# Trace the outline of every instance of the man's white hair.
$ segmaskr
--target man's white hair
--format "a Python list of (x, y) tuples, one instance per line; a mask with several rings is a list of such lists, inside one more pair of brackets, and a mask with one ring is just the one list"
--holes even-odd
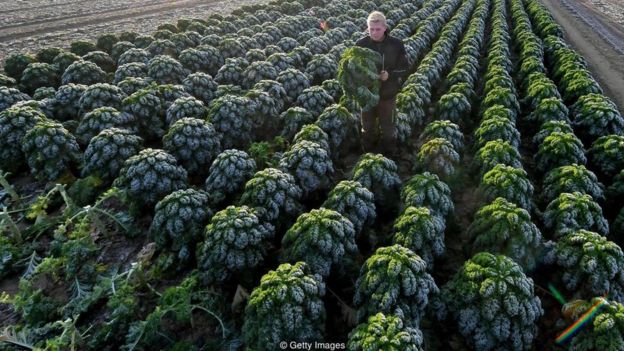
[(369, 25), (372, 23), (377, 23), (382, 24), (387, 27), (386, 17), (385, 16), (382, 12), (378, 11), (374, 11), (369, 14), (369, 15), (367, 19), (367, 24)]

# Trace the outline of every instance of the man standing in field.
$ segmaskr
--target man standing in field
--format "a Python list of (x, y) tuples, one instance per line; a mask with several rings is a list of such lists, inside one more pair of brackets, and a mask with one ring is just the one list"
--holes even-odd
[(363, 150), (370, 152), (379, 141), (377, 130), (381, 129), (381, 150), (388, 156), (397, 156), (397, 139), (394, 124), (396, 101), (396, 97), (398, 93), (409, 68), (404, 45), (400, 39), (388, 35), (387, 23), (384, 14), (378, 11), (373, 11), (368, 17), (367, 22), (369, 35), (357, 41), (356, 45), (376, 51), (382, 56), (382, 65), (378, 67), (381, 83), (379, 92), (380, 98), (378, 105), (367, 111), (361, 113)]

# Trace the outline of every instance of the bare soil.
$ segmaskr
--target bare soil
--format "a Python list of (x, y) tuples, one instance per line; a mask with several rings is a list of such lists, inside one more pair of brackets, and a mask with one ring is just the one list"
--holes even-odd
[[(624, 27), (614, 19), (622, 15), (605, 16), (604, 7), (596, 7), (596, 0), (541, 0), (551, 13), (556, 21), (564, 28), (565, 38), (572, 47), (585, 57), (591, 72), (603, 89), (605, 94), (613, 100), (619, 108), (620, 112), (624, 111)], [(601, 1), (616, 4), (621, 0)]]
[(81, 40), (95, 40), (104, 33), (119, 33), (123, 31), (132, 31), (142, 34), (152, 34), (160, 24), (174, 23), (181, 18), (204, 18), (213, 13), (226, 14), (245, 4), (262, 3), (268, 0), (175, 0), (171, 1), (159, 0), (102, 0), (98, 1), (88, 0), (69, 1), (65, 0), (57, 1), (34, 0), (13, 2), (0, 1), (0, 69), (3, 68), (5, 57), (13, 53), (35, 53), (42, 48), (53, 46), (67, 48), (72, 41)]

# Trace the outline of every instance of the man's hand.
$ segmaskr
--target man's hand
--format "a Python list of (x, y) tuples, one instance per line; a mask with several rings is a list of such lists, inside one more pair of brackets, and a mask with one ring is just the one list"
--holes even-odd
[(387, 81), (389, 76), (387, 71), (383, 70), (384, 71), (381, 71), (379, 75), (379, 79), (382, 81)]

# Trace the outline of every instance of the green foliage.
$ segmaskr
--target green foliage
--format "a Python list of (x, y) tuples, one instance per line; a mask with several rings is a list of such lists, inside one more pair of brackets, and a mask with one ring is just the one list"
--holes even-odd
[(540, 125), (546, 122), (551, 121), (562, 121), (570, 123), (568, 116), (568, 109), (561, 99), (554, 97), (542, 99), (538, 104), (532, 111), (529, 116), (529, 120), (534, 121)]
[(78, 125), (76, 132), (81, 145), (85, 145), (89, 143), (94, 136), (106, 129), (113, 128), (125, 129), (132, 132), (136, 132), (136, 121), (133, 115), (126, 112), (121, 112), (112, 107), (105, 106), (103, 107), (97, 108), (85, 114)]
[(14, 53), (7, 56), (4, 61), (4, 72), (9, 76), (17, 80), (19, 80), (22, 76), (23, 72), (29, 64), (36, 62), (36, 58), (29, 54)]
[(548, 202), (553, 201), (560, 193), (569, 193), (578, 192), (590, 195), (593, 199), (600, 200), (604, 200), (604, 186), (598, 180), (595, 174), (582, 165), (572, 164), (573, 165), (564, 166), (553, 169), (546, 174), (543, 181), (542, 198)]
[(580, 96), (571, 108), (575, 128), (581, 133), (593, 139), (610, 134), (615, 134), (620, 135), (624, 134), (624, 119), (620, 114), (615, 103), (603, 94), (590, 93), (586, 95)]
[(287, 263), (281, 265), (274, 271), (270, 271), (262, 277), (260, 285), (253, 290), (244, 313), (244, 324), (242, 328), (243, 337), (248, 348), (259, 351), (269, 351), (276, 350), (280, 342), (286, 340), (296, 340), (300, 342), (311, 342), (322, 340), (326, 314), (322, 298), (325, 294), (325, 285), (320, 276), (311, 274), (307, 264), (303, 262), (299, 262), (293, 265)]
[(113, 84), (119, 85), (118, 84), (125, 79), (130, 78), (147, 78), (147, 64), (142, 62), (130, 62), (119, 66), (116, 70), (114, 75)]
[(253, 125), (252, 120), (254, 111), (250, 103), (250, 99), (233, 95), (227, 94), (217, 98), (210, 103), (208, 114), (209, 120), (213, 125), (218, 133), (222, 135), (222, 145), (224, 149), (236, 147), (244, 148), (251, 142), (253, 134)]
[(541, 232), (532, 221), (528, 211), (503, 198), (499, 197), (490, 203), (480, 208), (476, 214), (474, 220), (468, 229), (469, 236), (474, 239), (473, 252), (487, 251), (494, 254), (502, 254), (512, 259), (526, 270), (532, 270), (538, 261), (543, 245)]
[(209, 51), (203, 50), (209, 48), (202, 48), (202, 51), (198, 48), (189, 48), (180, 52), (178, 58), (180, 63), (188, 70), (192, 72), (216, 73), (219, 67), (216, 67), (219, 62), (222, 62), (222, 57), (219, 61), (220, 56), (213, 47), (213, 50)]
[(152, 57), (150, 53), (146, 50), (138, 48), (133, 46), (125, 51), (119, 55), (117, 63), (118, 63), (118, 67), (131, 63), (135, 63), (144, 64), (145, 70), (144, 74), (147, 75), (147, 65)]
[(315, 85), (319, 85), (326, 80), (332, 79), (335, 77), (338, 70), (338, 63), (330, 56), (326, 54), (317, 54), (312, 57), (312, 59), (307, 63), (306, 67), (305, 72), (310, 78), (311, 83)]
[(394, 226), (393, 244), (397, 244), (409, 249), (421, 257), (427, 264), (429, 270), (433, 270), (434, 258), (442, 255), (445, 249), (444, 238), (445, 223), (443, 218), (426, 207), (418, 207), (408, 206), (395, 221)]
[(94, 63), (101, 68), (106, 72), (110, 73), (111, 72), (115, 72), (117, 65), (116, 63), (109, 54), (102, 51), (93, 51), (83, 56), (84, 60), (93, 62)]
[(60, 86), (56, 92), (54, 97), (55, 103), (54, 102), (55, 110), (55, 116), (58, 120), (62, 121), (79, 118), (80, 114), (80, 99), (82, 95), (87, 88), (87, 86), (83, 85), (70, 83), (70, 84)]
[(99, 49), (108, 53), (110, 53), (112, 49), (114, 44), (116, 44), (119, 40), (118, 36), (112, 33), (106, 33), (100, 36), (99, 36), (96, 42), (96, 45)]
[[(614, 351), (622, 349), (624, 345), (624, 305), (617, 301), (611, 300), (606, 300), (606, 305), (601, 305), (596, 314), (577, 334), (573, 336), (568, 346), (572, 351), (586, 351), (595, 350)], [(605, 301), (604, 297), (596, 297), (589, 301), (582, 301), (582, 305), (578, 305), (572, 317), (575, 320), (579, 319), (592, 308), (597, 305), (602, 301)]]
[(221, 283), (229, 279), (233, 275), (253, 269), (262, 263), (266, 257), (269, 241), (274, 235), (274, 227), (263, 219), (259, 212), (246, 206), (230, 206), (215, 214), (205, 229), (202, 243), (198, 244), (198, 264), (202, 271), (201, 276), (203, 281), (208, 284)]
[(300, 215), (292, 227), (287, 231), (282, 240), (283, 254), (282, 259), (289, 262), (304, 261), (313, 273), (318, 274), (325, 278), (329, 276), (333, 267), (342, 266), (343, 259), (354, 257), (358, 250), (355, 240), (355, 231), (352, 223), (340, 213), (330, 209), (320, 208)]
[(329, 140), (329, 135), (322, 129), (318, 125), (314, 124), (305, 124), (297, 133), (293, 139), (293, 144), (306, 140), (319, 144), (323, 149), (327, 150), (327, 153), (330, 153)]
[(138, 130), (144, 138), (149, 139), (155, 138), (160, 139), (165, 133), (165, 128), (164, 115), (165, 107), (163, 102), (159, 96), (158, 92), (150, 88), (146, 88), (138, 91), (123, 100), (122, 103), (124, 111), (129, 113), (137, 119)]
[(63, 72), (61, 79), (62, 84), (65, 85), (71, 83), (89, 85), (106, 82), (106, 72), (104, 71), (94, 63), (89, 61), (78, 60), (70, 64)]
[(581, 229), (570, 232), (555, 242), (549, 242), (544, 260), (547, 263), (557, 265), (563, 282), (568, 290), (573, 293), (575, 298), (582, 298), (586, 296), (603, 296), (607, 295), (615, 301), (624, 301), (624, 254), (619, 246), (613, 242), (609, 241), (603, 236), (597, 233)]
[(212, 216), (213, 212), (210, 207), (210, 199), (208, 194), (200, 190), (188, 189), (183, 190), (177, 190), (166, 196), (155, 205), (155, 213), (149, 229), (150, 238), (154, 241), (159, 249), (175, 253), (181, 262), (188, 262), (192, 259), (195, 243), (201, 238), (202, 230)]
[(478, 150), (475, 156), (474, 163), (478, 167), (480, 175), (482, 176), (493, 168), (498, 164), (502, 164), (516, 168), (522, 168), (521, 157), (518, 149), (512, 146), (508, 141), (504, 141), (500, 139), (488, 142)]
[(375, 220), (376, 216), (374, 200), (374, 196), (372, 192), (356, 181), (343, 180), (336, 185), (330, 192), (321, 207), (339, 212), (353, 224), (356, 236), (367, 226), (372, 224)]
[(614, 177), (620, 170), (624, 169), (624, 136), (612, 134), (599, 137), (599, 138), (594, 141), (591, 147), (588, 151), (588, 157), (592, 164), (595, 165), (606, 178)]
[(172, 124), (163, 138), (163, 146), (164, 150), (173, 155), (184, 168), (191, 174), (198, 174), (204, 176), (208, 173), (209, 168), (215, 158), (221, 151), (220, 136), (212, 125), (208, 122), (202, 119), (184, 117)]
[(394, 314), (401, 318), (407, 326), (417, 326), (424, 315), (425, 310), (432, 295), (437, 294), (438, 289), (432, 277), (426, 271), (427, 263), (412, 251), (399, 245), (392, 246), (379, 248), (362, 266), (359, 277), (355, 285), (354, 303), (358, 310), (358, 320), (363, 323), (370, 317), (380, 312), (386, 314)]
[[(73, 63), (82, 61), (81, 57), (77, 55), (67, 51), (63, 51), (57, 55), (54, 59), (52, 63), (58, 67), (59, 73), (64, 73), (71, 64)], [(91, 68), (98, 65), (94, 64)], [(62, 82), (62, 76), (61, 79)], [(62, 83), (65, 84), (67, 83)]]
[[(275, 115), (284, 110), (285, 106), (290, 104), (289, 98), (285, 89), (281, 83), (275, 80), (261, 80), (254, 85), (253, 89), (258, 91), (262, 91), (268, 94), (273, 100), (275, 107)], [(274, 120), (276, 116), (271, 116)]]
[(441, 138), (445, 139), (450, 142), (455, 150), (462, 150), (464, 146), (464, 137), (458, 125), (448, 120), (442, 120), (438, 121), (434, 121), (428, 124), (423, 131), (420, 138), (426, 141), (431, 140), (437, 138)]
[(228, 84), (241, 86), (243, 82), (243, 73), (244, 69), (248, 66), (248, 62), (244, 59), (240, 58), (226, 58), (225, 63), (221, 66), (217, 72), (214, 77), (216, 82), (223, 86)]
[(0, 168), (5, 171), (11, 171), (15, 170), (24, 163), (24, 155), (21, 149), (22, 139), (30, 129), (40, 122), (47, 120), (44, 114), (30, 107), (12, 107), (0, 112)]
[(363, 110), (367, 111), (376, 106), (379, 100), (379, 77), (377, 68), (381, 63), (381, 58), (379, 54), (372, 50), (365, 48), (354, 46), (346, 49), (340, 60), (339, 65), (337, 78), (343, 88), (345, 95), (356, 100)]
[(488, 91), (482, 102), (482, 108), (487, 108), (491, 107), (495, 105), (500, 105), (511, 110), (514, 118), (515, 119), (520, 111), (520, 106), (518, 101), (516, 95), (512, 89), (505, 87), (497, 87)]
[(315, 118), (319, 116), (323, 113), (326, 108), (334, 103), (332, 96), (320, 86), (314, 86), (305, 89), (297, 96), (295, 104), (305, 109), (312, 114)]
[(196, 98), (202, 101), (205, 105), (209, 105), (212, 100), (214, 99), (218, 84), (214, 81), (212, 77), (205, 73), (197, 72), (188, 75), (183, 81), (182, 84), (187, 92)]
[(405, 113), (409, 118), (414, 124), (419, 125), (423, 124), (426, 116), (425, 114), (424, 107), (426, 104), (423, 98), (414, 90), (419, 89), (423, 89), (422, 85), (410, 84), (406, 84), (397, 95), (397, 108), (400, 113)]
[(343, 143), (351, 137), (357, 134), (357, 117), (348, 110), (341, 104), (332, 104), (323, 110), (315, 124), (325, 131), (329, 137), (329, 140), (332, 152), (337, 155)]
[(516, 148), (520, 147), (520, 133), (516, 128), (513, 121), (505, 117), (495, 116), (490, 118), (483, 120), (475, 131), (474, 133), (476, 140), (476, 144), (480, 147), (484, 146), (487, 142), (496, 140), (498, 139), (508, 141), (510, 145)]
[(484, 252), (477, 254), (467, 261), (443, 288), (440, 295), (441, 307), (437, 312), (439, 317), (445, 317), (448, 312), (457, 321), (459, 330), (471, 347), (480, 350), (497, 350), (501, 349), (518, 350), (529, 350), (537, 336), (537, 321), (543, 314), (540, 300), (534, 293), (533, 281), (524, 274), (521, 267), (508, 257)]
[(24, 88), (25, 92), (31, 94), (37, 89), (41, 87), (58, 87), (60, 79), (56, 66), (46, 63), (40, 63), (36, 62), (28, 65), (25, 70), (24, 70), (20, 80), (21, 84)]
[(252, 88), (256, 83), (262, 80), (275, 80), (278, 76), (278, 72), (275, 68), (270, 62), (264, 61), (257, 61), (251, 63), (246, 67), (242, 73), (242, 79), (244, 87), (248, 88)]
[(263, 214), (267, 220), (272, 222), (281, 217), (293, 217), (298, 215), (302, 210), (302, 206), (300, 202), (303, 192), (300, 187), (296, 184), (294, 177), (290, 174), (274, 168), (266, 168), (255, 173), (253, 177), (245, 184), (245, 187), (239, 203), (252, 207), (257, 207), (264, 210)]
[[(258, 89), (249, 89), (245, 95), (250, 101), (251, 108), (253, 111), (253, 127), (255, 131), (255, 135), (259, 138), (266, 138), (267, 135), (273, 135), (279, 128), (279, 112), (278, 112), (275, 100), (269, 93)], [(264, 82), (268, 82), (268, 80), (264, 80)]]
[(148, 76), (159, 84), (180, 84), (190, 72), (179, 62), (170, 56), (164, 55), (158, 55), (151, 59), (148, 64)]
[(279, 164), (279, 167), (290, 172), (295, 178), (303, 190), (307, 193), (313, 192), (319, 190), (327, 189), (331, 183), (331, 177), (334, 171), (333, 164), (326, 149), (314, 142), (303, 140), (291, 146), (291, 148), (283, 154)]
[(484, 195), (485, 201), (490, 202), (496, 198), (501, 197), (530, 212), (532, 207), (533, 186), (528, 177), (527, 173), (523, 169), (507, 166), (503, 164), (498, 164), (486, 173), (481, 180), (480, 189)]
[(601, 207), (594, 201), (590, 195), (576, 192), (572, 193), (562, 193), (555, 199), (549, 203), (543, 214), (544, 225), (546, 229), (553, 231), (558, 239), (572, 232), (582, 229), (593, 231), (606, 236), (609, 231), (608, 224), (606, 220), (603, 216)]
[(8, 87), (0, 86), (0, 112), (1, 112), (12, 106), (16, 103), (22, 101), (26, 101), (31, 100), (31, 97), (17, 89)]
[(451, 191), (448, 185), (439, 179), (438, 175), (427, 172), (413, 176), (406, 182), (401, 190), (401, 202), (404, 207), (426, 207), (438, 214), (445, 217), (454, 211), (454, 205), (451, 195)]
[(539, 147), (544, 141), (548, 136), (554, 132), (558, 132), (568, 134), (573, 134), (574, 132), (571, 126), (568, 122), (560, 120), (551, 120), (543, 123), (540, 127), (539, 131), (534, 135), (533, 140), (533, 144)]
[(436, 105), (436, 119), (447, 120), (457, 123), (468, 118), (472, 107), (468, 98), (463, 94), (456, 92), (450, 92), (441, 96)]
[(75, 54), (81, 56), (83, 56), (93, 51), (97, 51), (97, 48), (94, 43), (84, 40), (79, 40), (72, 42), (70, 45), (70, 51)]
[(460, 156), (455, 149), (450, 141), (443, 138), (435, 138), (425, 142), (421, 147), (417, 155), (417, 160), (421, 168), (429, 172), (435, 173), (443, 177), (449, 177), (455, 173), (455, 166), (460, 162)]
[(60, 177), (65, 173), (69, 171), (72, 166), (80, 163), (81, 157), (80, 150), (75, 137), (63, 127), (60, 123), (48, 120), (37, 122), (24, 136), (22, 143), (22, 149), (32, 173), (39, 179), (44, 180), (54, 180)]
[(221, 202), (227, 196), (236, 192), (242, 188), (247, 180), (252, 177), (256, 169), (256, 163), (248, 154), (243, 151), (232, 149), (224, 151), (216, 157), (209, 169), (209, 175), (205, 182), (205, 189), (213, 198), (215, 202)]
[(401, 181), (398, 174), (398, 169), (396, 163), (380, 154), (366, 153), (360, 157), (353, 170), (353, 175), (351, 180), (358, 182), (373, 193), (375, 202), (379, 204), (386, 204), (386, 202), (391, 200), (401, 187)]
[(187, 188), (187, 171), (177, 164), (175, 157), (162, 150), (147, 148), (140, 151), (139, 154), (132, 156), (125, 161), (119, 175), (114, 182), (114, 186), (126, 191), (136, 203), (141, 204), (153, 205), (165, 196), (174, 191)]
[[(222, 319), (226, 312), (224, 299), (213, 291), (200, 289), (200, 284), (197, 274), (192, 273), (177, 285), (169, 287), (162, 293), (154, 310), (147, 315), (145, 319), (133, 322), (128, 329), (123, 349), (127, 350), (142, 349), (160, 349), (177, 350), (176, 345), (184, 344), (184, 350), (195, 350), (195, 347), (180, 341), (179, 329), (194, 328), (196, 323), (201, 324), (206, 330), (221, 329), (221, 337), (225, 339), (226, 331)], [(201, 316), (197, 312), (203, 312), (206, 318), (197, 318)], [(219, 324), (214, 323), (215, 319)]]
[(141, 138), (126, 130), (115, 128), (110, 128), (102, 131), (90, 140), (83, 156), (84, 166), (82, 170), (82, 176), (93, 175), (105, 180), (111, 180), (116, 178), (125, 160), (135, 155), (141, 150), (143, 141)]
[[(285, 138), (291, 140), (304, 126), (315, 122), (314, 116), (305, 109), (300, 107), (294, 106), (281, 113), (280, 118), (282, 122), (283, 128), (280, 135)], [(323, 134), (327, 134), (324, 131)]]
[(395, 351), (419, 351), (424, 350), (423, 346), (424, 342), (422, 332), (416, 327), (405, 326), (401, 318), (391, 315), (387, 316), (380, 312), (373, 316), (369, 317), (368, 321), (359, 325), (350, 332), (347, 348), (354, 351), (376, 351), (380, 350)]

